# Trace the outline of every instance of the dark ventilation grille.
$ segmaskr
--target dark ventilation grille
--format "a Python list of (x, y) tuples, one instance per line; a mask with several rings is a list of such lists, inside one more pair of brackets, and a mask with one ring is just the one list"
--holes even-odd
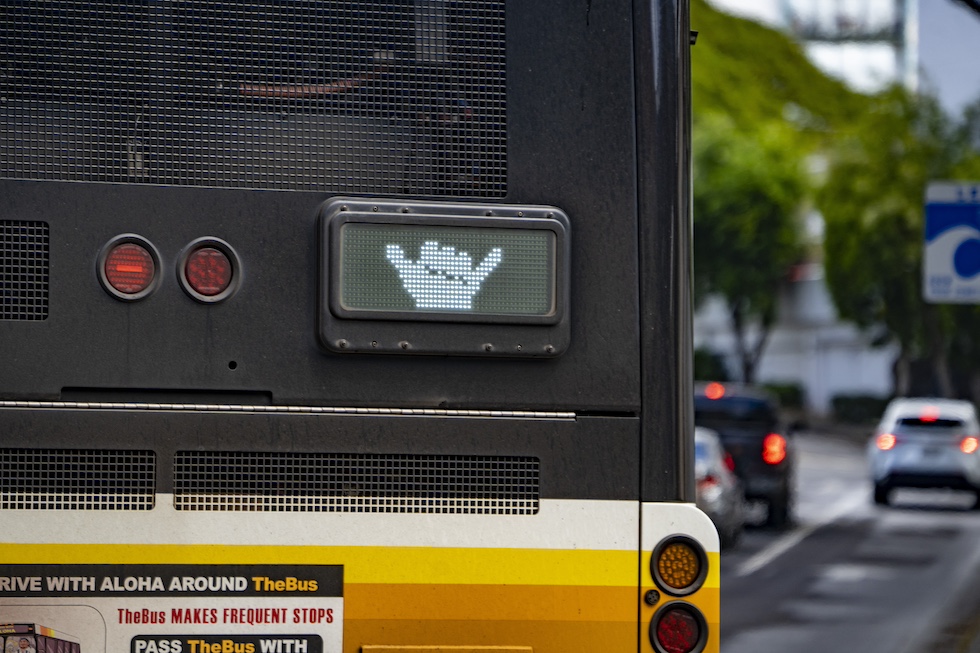
[(539, 463), (536, 458), (522, 457), (441, 455), (301, 454), (213, 452), (183, 452), (177, 454), (175, 466), (175, 504), (178, 510), (439, 513), (515, 515), (536, 514), (539, 502)]
[(155, 496), (155, 453), (148, 451), (53, 449), (49, 450), (29, 449), (0, 449), (0, 509), (52, 510), (148, 510), (153, 508)]
[(0, 320), (44, 320), (48, 317), (49, 249), (48, 224), (42, 222), (0, 220)]
[(244, 3), (207, 0), (99, 1), (34, 0), (0, 3), (0, 177), (389, 194), (496, 197), (506, 194), (505, 38), (503, 0), (400, 0), (396, 2), (309, 0)]

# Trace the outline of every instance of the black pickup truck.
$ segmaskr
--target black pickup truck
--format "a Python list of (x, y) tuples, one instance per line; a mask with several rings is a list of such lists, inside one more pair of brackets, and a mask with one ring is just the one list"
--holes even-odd
[(695, 384), (694, 403), (696, 424), (718, 431), (725, 450), (731, 457), (736, 475), (741, 479), (748, 501), (763, 500), (768, 506), (766, 525), (780, 529), (790, 524), (794, 493), (793, 480), (794, 454), (789, 431), (781, 416), (778, 402), (762, 388), (732, 383), (700, 382)]

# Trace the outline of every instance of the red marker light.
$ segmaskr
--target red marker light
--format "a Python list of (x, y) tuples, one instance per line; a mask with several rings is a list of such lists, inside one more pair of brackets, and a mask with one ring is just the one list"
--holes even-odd
[(888, 451), (894, 448), (897, 442), (896, 438), (893, 434), (885, 433), (878, 436), (876, 440), (876, 444), (877, 448), (883, 451)]
[(778, 434), (772, 433), (764, 437), (763, 444), (762, 457), (764, 462), (770, 465), (775, 465), (780, 463), (786, 458), (787, 452), (787, 444), (785, 438)]
[(701, 625), (689, 608), (679, 606), (666, 609), (660, 616), (656, 624), (655, 636), (660, 649), (668, 653), (689, 653), (695, 650), (702, 638)]
[(724, 396), (726, 391), (723, 384), (715, 382), (711, 382), (705, 388), (704, 393), (707, 398), (712, 400), (716, 400), (720, 399)]
[(122, 295), (136, 295), (148, 289), (155, 278), (156, 270), (153, 257), (147, 249), (139, 244), (131, 242), (124, 242), (111, 248), (106, 255), (103, 267), (106, 282), (118, 293)]
[(939, 416), (939, 412), (937, 408), (933, 406), (924, 407), (920, 416), (920, 420), (923, 422), (936, 422)]
[(231, 284), (233, 273), (233, 267), (227, 255), (219, 249), (212, 247), (203, 247), (194, 251), (189, 255), (185, 264), (185, 273), (187, 282), (191, 289), (203, 296), (212, 297), (224, 292)]
[(963, 453), (972, 454), (976, 452), (980, 446), (980, 438), (969, 436), (963, 439), (960, 444), (960, 449)]

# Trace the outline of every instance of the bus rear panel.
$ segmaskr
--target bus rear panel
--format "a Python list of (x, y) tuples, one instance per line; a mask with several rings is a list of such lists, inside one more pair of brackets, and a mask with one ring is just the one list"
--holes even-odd
[(0, 6), (0, 521), (0, 624), (38, 624), (72, 636), (83, 653), (307, 653), (713, 651), (718, 649), (718, 539), (708, 519), (693, 506), (690, 377), (687, 69), (687, 2), (446, 0), (245, 2), (44, 0)]

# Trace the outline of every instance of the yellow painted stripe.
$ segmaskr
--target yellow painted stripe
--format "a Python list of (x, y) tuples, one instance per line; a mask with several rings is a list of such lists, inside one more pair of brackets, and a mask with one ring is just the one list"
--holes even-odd
[[(532, 648), (534, 653), (586, 653), (625, 650), (651, 651), (647, 629), (657, 609), (674, 598), (662, 592), (660, 603), (651, 607), (642, 602), (644, 591), (655, 588), (649, 570), (650, 555), (621, 551), (370, 547), (185, 545), (42, 545), (0, 544), (0, 559), (6, 563), (63, 564), (335, 564), (344, 565), (344, 653), (362, 653), (372, 646), (389, 646), (388, 653), (415, 646), (434, 653), (454, 645), (460, 653), (470, 647)], [(719, 596), (718, 552), (708, 552), (709, 572), (704, 587), (693, 595), (679, 599), (699, 607), (709, 625), (708, 653), (718, 652)]]
[(529, 646), (373, 646), (369, 645), (361, 647), (361, 653), (534, 653), (534, 649)]
[[(389, 646), (530, 647), (534, 653), (617, 653), (621, 651), (637, 651), (639, 634), (635, 623), (628, 624), (593, 622), (549, 622), (447, 621), (439, 622), (410, 620), (406, 621), (365, 622), (345, 619), (344, 653), (360, 653), (368, 647)], [(643, 651), (652, 650), (648, 643)]]
[(7, 563), (88, 564), (277, 564), (286, 561), (290, 564), (344, 564), (345, 583), (424, 584), (474, 584), (555, 585), (636, 587), (638, 553), (626, 551), (396, 547), (242, 546), (216, 545), (126, 545), (0, 544), (0, 558)]
[(345, 586), (345, 616), (364, 620), (381, 620), (400, 619), (436, 621), (450, 620), (591, 621), (635, 623), (637, 616), (637, 588), (608, 587), (481, 585), (367, 585), (351, 584)]

